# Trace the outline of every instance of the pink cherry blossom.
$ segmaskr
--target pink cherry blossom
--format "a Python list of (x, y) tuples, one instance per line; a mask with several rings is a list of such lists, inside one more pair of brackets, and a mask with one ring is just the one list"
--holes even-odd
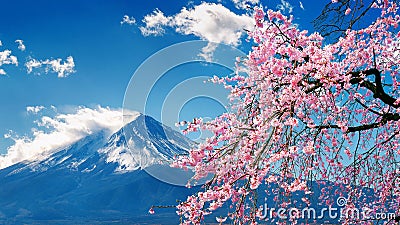
[(227, 217), (216, 217), (216, 221), (220, 223), (222, 223), (226, 221), (227, 219)]
[[(186, 128), (185, 132), (207, 130), (214, 134), (187, 154), (176, 157), (173, 166), (195, 171), (194, 179), (202, 179), (211, 174), (213, 178), (196, 194), (189, 197), (177, 206), (183, 224), (199, 224), (217, 209), (228, 205), (232, 209), (226, 216), (235, 224), (256, 224), (259, 218), (259, 209), (255, 202), (257, 190), (274, 193), (277, 206), (286, 207), (297, 203), (287, 201), (294, 192), (315, 193), (307, 181), (312, 180), (324, 185), (333, 184), (340, 189), (333, 191), (331, 185), (322, 189), (319, 198), (323, 203), (330, 205), (334, 204), (333, 192), (347, 195), (353, 204), (378, 210), (398, 210), (400, 206), (400, 181), (398, 177), (400, 165), (400, 76), (398, 71), (400, 63), (400, 17), (397, 13), (397, 6), (393, 1), (375, 1), (372, 10), (376, 10), (377, 17), (371, 24), (357, 30), (349, 30), (335, 42), (329, 42), (319, 34), (299, 30), (293, 23), (293, 18), (272, 10), (264, 12), (262, 8), (255, 8), (253, 13), (256, 24), (253, 31), (248, 33), (254, 44), (246, 59), (240, 59), (237, 70), (246, 72), (222, 78), (214, 77), (211, 81), (225, 86), (230, 92), (231, 110), (210, 121), (199, 119), (179, 124)], [(371, 188), (377, 200), (367, 204), (362, 198), (361, 187)], [(342, 224), (366, 224), (371, 221), (346, 221)], [(294, 219), (289, 222), (294, 224), (298, 221)], [(345, 15), (351, 12), (349, 7)], [(284, 221), (275, 221), (277, 225)], [(305, 197), (302, 201), (308, 203)]]
[(151, 214), (154, 214), (155, 212), (153, 208), (150, 208), (148, 212)]

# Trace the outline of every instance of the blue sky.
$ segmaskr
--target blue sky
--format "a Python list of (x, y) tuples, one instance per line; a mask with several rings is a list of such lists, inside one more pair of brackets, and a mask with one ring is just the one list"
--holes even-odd
[[(110, 0), (86, 1), (76, 0), (64, 1), (38, 0), (15, 0), (1, 2), (2, 12), (0, 16), (0, 39), (2, 44), (0, 51), (9, 50), (18, 58), (18, 65), (0, 65), (7, 75), (0, 75), (0, 116), (0, 153), (5, 153), (8, 146), (13, 144), (12, 139), (2, 137), (11, 130), (14, 135), (22, 136), (30, 133), (30, 129), (35, 126), (33, 121), (44, 115), (61, 112), (70, 112), (76, 106), (94, 107), (99, 106), (122, 109), (125, 91), (134, 73), (147, 58), (168, 46), (190, 40), (204, 40), (207, 45), (207, 38), (213, 38), (212, 34), (191, 33), (187, 34), (174, 32), (176, 25), (165, 25), (163, 34), (146, 36), (141, 32), (140, 27), (145, 27), (146, 23), (142, 21), (145, 16), (154, 14), (157, 8), (165, 17), (177, 15), (185, 6), (189, 11), (203, 3), (199, 1), (156, 1)], [(151, 91), (148, 113), (160, 120), (161, 114), (158, 107), (172, 88), (192, 77), (230, 74), (229, 70), (220, 66), (204, 63), (186, 64), (170, 69)], [(288, 1), (286, 6), (284, 0), (260, 1), (261, 5), (275, 9), (284, 5), (288, 14), (291, 6), (297, 22), (301, 28), (312, 30), (310, 21), (317, 16), (321, 9), (328, 1), (304, 1), (301, 9), (299, 1)], [(209, 99), (194, 98), (185, 105), (184, 115), (180, 115), (181, 120), (196, 116), (213, 116), (225, 110), (218, 103)], [(55, 69), (49, 63), (60, 58), (61, 66), (69, 56), (73, 57), (74, 66), (72, 72), (61, 78)], [(234, 1), (226, 0), (216, 2), (236, 15), (250, 15), (251, 12), (235, 7)], [(234, 46), (246, 53), (252, 43), (246, 43), (244, 34), (237, 43), (230, 42), (232, 39), (221, 39), (222, 44)], [(42, 67), (33, 69), (29, 74), (24, 63), (34, 60), (42, 63)], [(27, 112), (27, 106), (43, 106), (47, 108), (36, 115)], [(120, 24), (125, 15), (136, 20), (134, 24)], [(20, 51), (15, 40), (22, 40), (26, 50)], [(57, 110), (50, 110), (53, 105)]]

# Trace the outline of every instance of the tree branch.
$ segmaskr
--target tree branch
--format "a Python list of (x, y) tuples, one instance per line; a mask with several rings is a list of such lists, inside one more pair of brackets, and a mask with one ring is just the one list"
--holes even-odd
[[(397, 99), (389, 95), (385, 92), (383, 87), (381, 74), (379, 70), (378, 70), (374, 68), (373, 69), (363, 70), (365, 71), (352, 72), (348, 73), (353, 77), (349, 80), (351, 84), (360, 84), (360, 86), (364, 87), (371, 91), (373, 93), (373, 97), (379, 99), (385, 103), (386, 104), (395, 108), (399, 108), (400, 104), (395, 104), (395, 103)], [(322, 83), (318, 81), (313, 81), (315, 82), (311, 83), (315, 85), (311, 87), (304, 91), (307, 95), (308, 94), (315, 90), (319, 88), (323, 85)], [(375, 85), (374, 83), (364, 79), (361, 75), (374, 75), (375, 77)]]
[[(381, 74), (377, 69), (373, 68), (374, 69), (369, 69), (364, 71), (358, 72), (351, 72), (352, 77), (350, 81), (351, 84), (360, 84), (360, 86), (364, 87), (373, 92), (373, 97), (381, 100), (386, 104), (395, 108), (399, 108), (400, 106), (399, 104), (395, 104), (395, 103), (397, 99), (389, 95), (384, 91), (381, 79), (382, 79)], [(375, 84), (367, 80), (364, 80), (361, 76), (362, 74), (369, 75), (374, 75), (375, 77)]]
[[(388, 113), (383, 116), (381, 121), (369, 124), (364, 124), (364, 125), (348, 127), (346, 133), (350, 133), (360, 131), (372, 129), (380, 127), (383, 125), (384, 125), (390, 121), (399, 121), (400, 119), (400, 115), (397, 113)], [(314, 128), (321, 129), (332, 128), (336, 129), (340, 129), (341, 128), (337, 125), (319, 125), (321, 126), (317, 126)]]

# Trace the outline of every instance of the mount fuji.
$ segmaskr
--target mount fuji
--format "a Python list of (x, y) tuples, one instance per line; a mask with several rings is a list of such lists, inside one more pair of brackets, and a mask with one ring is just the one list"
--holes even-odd
[(177, 154), (185, 154), (195, 143), (179, 133), (148, 116), (138, 114), (135, 119), (110, 136), (104, 130), (87, 136), (65, 148), (57, 150), (41, 159), (21, 162), (0, 170), (0, 224), (153, 224), (178, 224), (179, 220), (174, 208), (170, 208), (157, 210), (156, 215), (151, 215), (147, 212), (152, 205), (176, 205), (178, 200), (184, 200), (189, 195), (195, 192), (197, 188), (188, 189), (182, 186), (177, 185), (183, 178), (178, 172), (178, 179), (170, 174), (165, 163)]

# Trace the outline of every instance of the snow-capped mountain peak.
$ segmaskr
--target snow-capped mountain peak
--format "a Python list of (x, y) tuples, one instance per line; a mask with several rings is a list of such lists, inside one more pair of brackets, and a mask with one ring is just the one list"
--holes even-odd
[(186, 153), (189, 149), (195, 146), (195, 143), (176, 131), (162, 124), (151, 117), (141, 114), (110, 137), (109, 142), (99, 152), (106, 154), (108, 162), (118, 162), (120, 166), (119, 171), (136, 169), (138, 167), (145, 168), (151, 165), (168, 163), (174, 156), (174, 155)]

